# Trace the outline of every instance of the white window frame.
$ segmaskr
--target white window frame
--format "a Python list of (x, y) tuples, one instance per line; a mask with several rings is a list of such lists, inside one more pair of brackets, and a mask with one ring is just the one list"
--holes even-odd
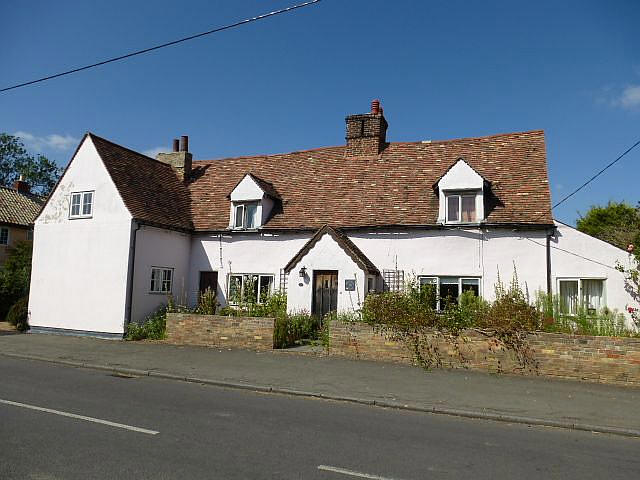
[[(149, 285), (149, 294), (162, 294), (164, 295), (173, 293), (172, 292), (174, 277), (174, 268), (168, 267), (152, 266), (150, 270)], [(160, 276), (160, 279), (154, 279), (154, 272), (159, 272)], [(166, 273), (170, 271), (169, 280), (166, 279)], [(164, 287), (168, 281), (168, 288)]]
[[(70, 194), (69, 211), (69, 218), (72, 219), (88, 218), (92, 218), (93, 214), (93, 208), (95, 201), (95, 190), (88, 190), (86, 191), (73, 192)], [(76, 214), (73, 213), (74, 206), (74, 200), (75, 196), (79, 198), (79, 203), (75, 204), (78, 206), (78, 213)], [(88, 205), (90, 211), (87, 213), (83, 213)], [(89, 198), (89, 201), (86, 199)]]
[[(260, 210), (259, 208), (260, 202), (250, 201), (252, 202), (233, 202), (233, 230), (253, 230), (259, 228), (261, 225), (261, 220), (259, 217)], [(249, 228), (247, 227), (248, 221), (248, 206), (255, 206), (255, 221), (253, 226)], [(242, 224), (238, 225), (238, 211), (240, 208), (242, 210), (241, 219), (241, 223)]]
[(456, 278), (458, 286), (458, 298), (463, 292), (462, 288), (463, 286), (463, 281), (468, 280), (473, 280), (478, 282), (478, 297), (482, 298), (483, 293), (482, 290), (482, 278), (477, 276), (467, 276), (445, 275), (419, 275), (417, 278), (419, 283), (422, 285), (421, 279), (437, 280), (433, 283), (436, 287), (436, 291), (437, 301), (436, 308), (438, 311), (442, 311), (442, 308), (440, 294), (441, 279), (446, 278)]
[(271, 294), (274, 292), (275, 280), (275, 274), (269, 273), (237, 273), (233, 272), (228, 275), (227, 284), (227, 290), (229, 298), (227, 299), (229, 305), (236, 306), (240, 304), (240, 303), (231, 300), (231, 281), (232, 277), (241, 277), (240, 294), (239, 296), (241, 303), (245, 297), (244, 291), (245, 287), (245, 280), (249, 277), (258, 276), (258, 297), (256, 300), (256, 304), (264, 304), (260, 296), (263, 284), (263, 278), (267, 277), (271, 277), (270, 287), (268, 293)]
[[(445, 208), (445, 224), (475, 224), (479, 223), (479, 214), (477, 206), (478, 196), (478, 192), (474, 191), (456, 191), (452, 192), (447, 192), (444, 194)], [(473, 221), (462, 221), (462, 201), (463, 197), (472, 197), (473, 199), (475, 218)], [(449, 199), (453, 197), (458, 197), (458, 220), (450, 220), (449, 215)]]
[(6, 230), (6, 242), (0, 242), (0, 246), (8, 246), (10, 242), (10, 229), (7, 227), (0, 227), (0, 239), (2, 239), (2, 232), (5, 232)]
[[(603, 282), (602, 288), (601, 309), (607, 307), (607, 277), (557, 277), (556, 282), (557, 291), (558, 298), (562, 301), (560, 297), (560, 282), (578, 282), (577, 301), (577, 306), (579, 307), (583, 306), (583, 297), (582, 293), (583, 287), (583, 281), (595, 280)], [(577, 312), (573, 313), (569, 312), (565, 315), (576, 316)]]

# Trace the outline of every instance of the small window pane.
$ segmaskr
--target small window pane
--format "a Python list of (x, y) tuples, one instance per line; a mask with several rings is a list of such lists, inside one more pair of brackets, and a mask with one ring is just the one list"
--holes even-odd
[(251, 229), (256, 227), (257, 208), (257, 204), (247, 204), (245, 208), (246, 208), (246, 220), (245, 225), (247, 229)]
[(158, 282), (159, 274), (159, 270), (157, 269), (152, 269), (151, 272), (151, 280), (150, 291), (154, 292), (159, 290)]
[(71, 216), (76, 216), (80, 215), (81, 194), (80, 193), (79, 193), (72, 194), (71, 212)]
[(260, 278), (260, 293), (259, 302), (264, 303), (268, 298), (272, 290), (272, 286), (274, 281), (274, 276), (261, 275)]
[(474, 292), (475, 296), (479, 297), (479, 280), (477, 279), (462, 279), (462, 292), (470, 291)]
[(578, 280), (573, 280), (569, 281), (559, 281), (560, 289), (560, 297), (561, 307), (564, 313), (573, 314), (577, 314), (578, 294)]
[(459, 196), (457, 195), (447, 196), (447, 221), (459, 221)]
[(0, 245), (7, 245), (8, 243), (8, 232), (9, 234), (8, 228), (1, 228), (0, 231)]
[(92, 213), (92, 205), (93, 193), (91, 192), (85, 192), (83, 195), (83, 199), (82, 214), (85, 215), (91, 215)]
[(242, 289), (243, 277), (240, 275), (233, 275), (230, 277), (229, 288), (229, 297), (230, 303), (236, 304), (240, 302), (240, 297)]
[(244, 205), (237, 205), (235, 209), (235, 228), (243, 228), (244, 224)]
[(468, 195), (462, 197), (462, 222), (476, 222), (476, 214), (475, 207), (476, 197)]
[(603, 280), (584, 279), (586, 280), (582, 280), (582, 303), (589, 313), (596, 314), (604, 305), (603, 298), (604, 284)]

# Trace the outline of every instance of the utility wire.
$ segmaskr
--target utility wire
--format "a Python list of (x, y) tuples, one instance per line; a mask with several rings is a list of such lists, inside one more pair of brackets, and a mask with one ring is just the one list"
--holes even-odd
[(121, 60), (146, 53), (163, 48), (229, 29), (260, 20), (312, 5), (322, 0), (311, 0), (306, 2), (294, 5), (274, 11), (249, 18), (204, 32), (193, 35), (144, 49), (132, 52), (95, 63), (33, 80), (0, 89), (0, 93), (19, 88), (60, 77)]
[(640, 144), (640, 140), (635, 143), (624, 152), (594, 175), (581, 185), (569, 194), (564, 197), (558, 202), (552, 206), (552, 210), (556, 208), (581, 190), (593, 181), (608, 169), (620, 160), (631, 151)]

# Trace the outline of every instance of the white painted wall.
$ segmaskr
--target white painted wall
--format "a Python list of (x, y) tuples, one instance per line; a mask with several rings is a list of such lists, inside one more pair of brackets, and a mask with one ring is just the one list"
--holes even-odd
[[(313, 270), (338, 270), (338, 282), (337, 311), (342, 312), (350, 312), (360, 309), (364, 300), (364, 296), (366, 284), (366, 274), (344, 251), (329, 233), (323, 235), (305, 256), (294, 267), (291, 273), (288, 290), (287, 305), (289, 311), (311, 310), (314, 286), (313, 281), (314, 277)], [(356, 291), (345, 291), (345, 279), (356, 279)], [(302, 266), (306, 267), (306, 275), (304, 279), (298, 276)]]
[(189, 292), (189, 276), (191, 245), (191, 236), (188, 234), (142, 225), (137, 233), (135, 259), (134, 282), (132, 305), (132, 321), (140, 322), (162, 305), (166, 305), (168, 300), (168, 294), (150, 292), (152, 267), (174, 268), (173, 277), (172, 294), (176, 301), (187, 300)]
[[(35, 222), (34, 246), (29, 307), (31, 325), (37, 327), (47, 327), (122, 334), (124, 325), (131, 222), (131, 217), (91, 140), (88, 136), (83, 142), (45, 208)], [(69, 219), (70, 192), (95, 190), (92, 218)]]
[(628, 325), (633, 326), (627, 310), (627, 306), (640, 307), (626, 291), (625, 287), (624, 274), (614, 269), (617, 261), (628, 267), (631, 261), (627, 252), (581, 232), (567, 225), (556, 221), (557, 234), (552, 240), (552, 247), (551, 251), (553, 284), (554, 292), (558, 292), (558, 278), (605, 278), (605, 300), (608, 307), (625, 313), (628, 320)]
[[(189, 302), (192, 306), (196, 303), (199, 286), (199, 277), (200, 271), (218, 271), (218, 300), (223, 306), (227, 304), (227, 285), (229, 272), (238, 273), (247, 273), (270, 274), (274, 275), (275, 288), (279, 288), (280, 276), (280, 271), (313, 235), (309, 233), (274, 234), (260, 232), (256, 233), (248, 233), (234, 232), (233, 234), (211, 235), (194, 235), (192, 241), (190, 266), (189, 297)], [(291, 278), (295, 277), (293, 272)]]
[[(453, 230), (438, 230), (350, 233), (349, 237), (378, 268), (380, 272), (397, 268), (405, 272), (405, 280), (411, 276), (438, 276), (481, 277), (480, 286), (481, 295), (490, 300), (495, 298), (494, 287), (498, 279), (498, 271), (504, 284), (511, 281), (515, 264), (521, 284), (529, 293), (532, 300), (537, 289), (546, 290), (546, 256), (544, 245), (546, 237), (544, 232), (516, 232), (512, 230), (484, 229), (482, 233), (477, 229), (457, 229)], [(543, 247), (533, 244), (530, 240), (542, 243)]]

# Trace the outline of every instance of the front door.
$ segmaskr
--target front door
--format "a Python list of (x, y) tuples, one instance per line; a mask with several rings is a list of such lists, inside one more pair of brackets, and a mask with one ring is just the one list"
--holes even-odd
[(218, 272), (212, 271), (200, 271), (199, 288), (199, 292), (202, 293), (209, 287), (215, 295), (217, 292)]
[(328, 313), (337, 311), (338, 276), (338, 271), (314, 271), (314, 286), (313, 297), (312, 314), (316, 315), (322, 318)]

